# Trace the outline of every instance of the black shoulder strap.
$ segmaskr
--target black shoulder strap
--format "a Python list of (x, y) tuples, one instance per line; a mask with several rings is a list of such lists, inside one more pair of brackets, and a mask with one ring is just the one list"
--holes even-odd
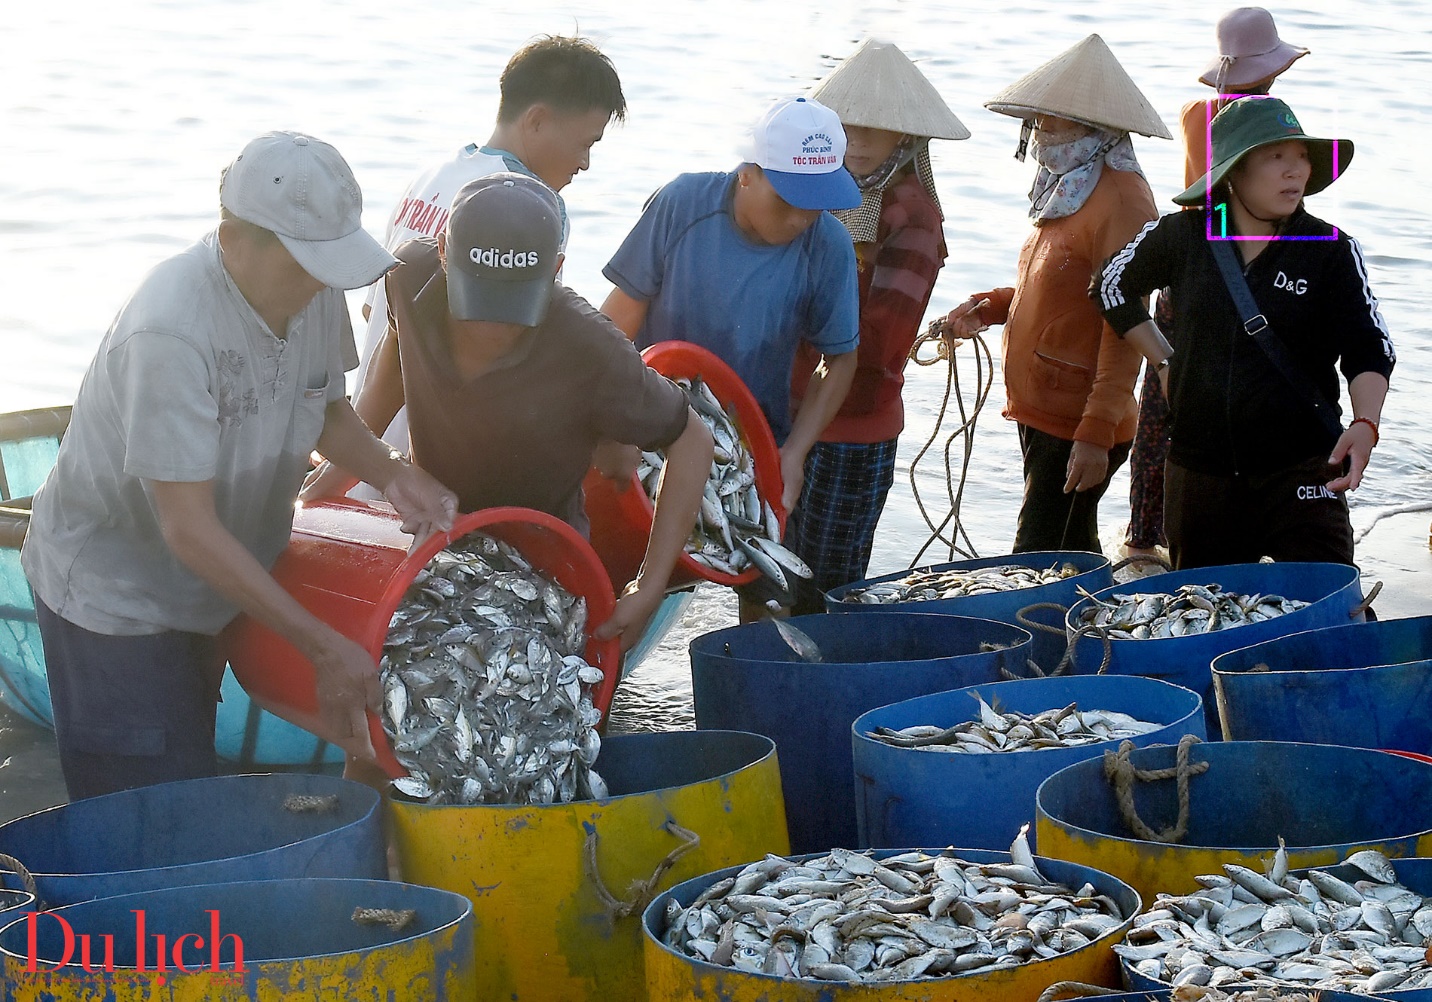
[(1343, 428), (1337, 411), (1311, 377), (1290, 358), (1285, 344), (1272, 331), (1266, 318), (1261, 312), (1247, 283), (1230, 240), (1211, 239), (1209, 245), (1225, 284), (1242, 319), (1245, 332), (1254, 339), (1273, 365), (1313, 408), (1329, 432), (1336, 438), (1342, 434)]

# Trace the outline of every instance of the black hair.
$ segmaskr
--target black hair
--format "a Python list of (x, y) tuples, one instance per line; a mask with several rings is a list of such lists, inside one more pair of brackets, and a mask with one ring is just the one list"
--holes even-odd
[(511, 57), (500, 78), (500, 100), (498, 118), (499, 123), (512, 123), (534, 104), (544, 103), (564, 112), (582, 112), (600, 108), (618, 121), (625, 121), (626, 103), (617, 73), (610, 60), (591, 42), (581, 37), (543, 36), (527, 44)]

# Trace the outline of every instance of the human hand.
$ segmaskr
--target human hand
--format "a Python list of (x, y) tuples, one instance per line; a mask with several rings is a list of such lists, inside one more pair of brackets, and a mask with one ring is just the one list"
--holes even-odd
[(937, 332), (943, 336), (947, 343), (972, 337), (986, 330), (990, 325), (983, 317), (983, 308), (990, 306), (991, 300), (986, 296), (977, 293), (952, 310), (941, 320), (936, 321)]
[(457, 498), (455, 494), (422, 469), (403, 461), (400, 467), (383, 490), (383, 494), (402, 519), (401, 530), (415, 537), (411, 548), (416, 548), (432, 534), (451, 530), (457, 510)]
[(1108, 471), (1108, 450), (1091, 443), (1075, 440), (1073, 445), (1067, 467), (1067, 476), (1063, 489), (1064, 493), (1080, 492), (1096, 487), (1102, 483)]
[(592, 454), (592, 466), (604, 477), (614, 482), (620, 492), (628, 487), (640, 461), (641, 451), (639, 447), (610, 440), (604, 440), (598, 443)]
[(1376, 432), (1368, 423), (1359, 421), (1352, 424), (1340, 436), (1329, 459), (1330, 465), (1340, 466), (1345, 459), (1350, 460), (1347, 473), (1327, 483), (1327, 489), (1336, 492), (1355, 490), (1360, 486), (1363, 474), (1370, 461), (1370, 454), (1376, 443)]
[(782, 506), (787, 513), (794, 511), (800, 499), (804, 482), (804, 464), (806, 456), (804, 452), (798, 452), (787, 445), (782, 447), (779, 452), (783, 487), (782, 492)]
[(627, 651), (639, 641), (652, 617), (661, 604), (664, 597), (664, 590), (644, 585), (638, 579), (631, 582), (624, 588), (611, 616), (594, 631), (593, 636), (597, 639), (619, 638), (622, 651)]
[(355, 756), (371, 761), (377, 758), (372, 742), (367, 711), (381, 709), (382, 696), (377, 666), (372, 656), (357, 643), (331, 629), (320, 647), (310, 655), (316, 671), (316, 688), (319, 716), (324, 732), (320, 736)]
[(357, 478), (331, 463), (325, 460), (306, 477), (298, 496), (298, 500), (305, 502), (328, 498), (342, 497), (358, 483)]

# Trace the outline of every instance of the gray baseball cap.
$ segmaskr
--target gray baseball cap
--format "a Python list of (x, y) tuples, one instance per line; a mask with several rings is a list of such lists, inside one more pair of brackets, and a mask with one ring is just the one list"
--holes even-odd
[(296, 261), (311, 277), (335, 289), (356, 289), (372, 284), (398, 263), (395, 258), (361, 227), (362, 195), (348, 164), (332, 145), (299, 132), (273, 131), (253, 139), (226, 169), (220, 184), (220, 201), (234, 216), (274, 232)]
[(501, 172), (466, 183), (454, 198), (447, 224), (446, 249), (448, 300), (452, 315), (459, 320), (481, 320), (535, 326), (543, 322), (551, 297), (561, 249), (562, 224), (557, 194), (541, 181), (523, 174)]

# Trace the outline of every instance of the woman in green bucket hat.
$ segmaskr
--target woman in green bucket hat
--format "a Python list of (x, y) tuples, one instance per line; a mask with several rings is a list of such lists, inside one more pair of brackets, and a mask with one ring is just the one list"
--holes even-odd
[[(1153, 221), (1100, 269), (1089, 289), (1113, 329), (1134, 343), (1159, 373), (1172, 410), (1164, 516), (1172, 559), (1178, 568), (1274, 559), (1353, 562), (1352, 535), (1344, 492), (1358, 487), (1378, 438), (1378, 424), (1396, 354), (1368, 282), (1362, 249), (1348, 234), (1307, 212), (1302, 199), (1329, 186), (1352, 160), (1352, 142), (1308, 136), (1289, 107), (1275, 97), (1251, 96), (1232, 102), (1213, 119), (1211, 169), (1173, 200), (1192, 209)], [(1163, 286), (1171, 288), (1178, 312), (1171, 346), (1140, 300)], [(1342, 426), (1337, 370), (1348, 380), (1352, 422)]]

